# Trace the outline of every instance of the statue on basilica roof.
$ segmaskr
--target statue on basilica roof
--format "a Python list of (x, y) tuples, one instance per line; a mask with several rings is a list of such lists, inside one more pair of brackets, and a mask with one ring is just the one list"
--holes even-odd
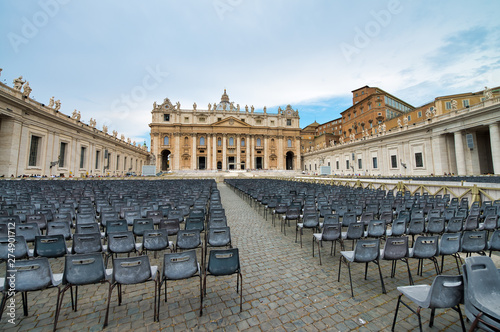
[(196, 101), (193, 105), (193, 110), (196, 111), (197, 110), (197, 106)]
[(55, 105), (54, 110), (58, 111), (61, 107), (61, 103), (60, 100), (56, 100), (58, 101), (55, 101)]
[(211, 111), (211, 108), (212, 106), (209, 102), (208, 107), (208, 111)]
[(25, 82), (24, 80), (23, 82), (23, 78), (24, 77), (20, 76), (19, 77), (13, 80), (13, 85), (14, 89), (20, 91), (22, 87)]
[(54, 106), (54, 96), (52, 96), (49, 101), (48, 107), (51, 108)]
[(29, 97), (30, 94), (32, 90), (30, 86), (29, 87), (29, 82), (26, 82), (25, 86), (24, 84), (23, 95), (25, 97)]

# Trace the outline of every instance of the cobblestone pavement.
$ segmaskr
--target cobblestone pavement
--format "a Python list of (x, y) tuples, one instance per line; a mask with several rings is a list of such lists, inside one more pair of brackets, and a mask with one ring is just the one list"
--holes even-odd
[[(224, 184), (218, 184), (232, 237), (234, 246), (239, 248), (243, 277), (243, 311), (239, 313), (239, 299), (236, 290), (236, 276), (218, 277), (208, 277), (203, 316), (199, 317), (199, 289), (198, 278), (169, 282), (167, 290), (169, 301), (161, 303), (160, 322), (153, 322), (154, 283), (123, 287), (123, 303), (118, 307), (116, 289), (112, 295), (108, 331), (206, 331), (313, 331), (317, 330), (334, 331), (390, 331), (398, 294), (396, 287), (409, 284), (404, 264), (399, 264), (396, 277), (390, 278), (390, 262), (381, 263), (387, 294), (382, 294), (376, 265), (369, 266), (367, 281), (363, 280), (364, 264), (353, 264), (352, 269), (355, 297), (351, 298), (347, 267), (343, 264), (341, 281), (337, 282), (339, 252), (334, 256), (329, 256), (326, 244), (321, 267), (317, 255), (313, 259), (311, 244), (312, 232), (305, 229), (303, 249), (295, 240), (295, 226), (287, 227), (286, 237), (280, 230), (279, 224), (273, 227), (271, 221), (264, 218), (262, 208), (259, 212)], [(102, 331), (107, 299), (107, 285), (79, 287), (78, 312), (72, 312), (69, 293), (65, 297), (57, 329), (63, 331)], [(52, 329), (57, 293), (56, 289), (39, 292), (29, 293), (29, 315), (25, 318), (22, 313), (21, 296), (16, 294), (16, 325), (8, 324), (5, 313), (0, 324), (0, 331), (48, 331)], [(424, 331), (461, 331), (457, 313), (452, 310), (437, 310), (433, 329), (428, 327), (430, 309), (422, 312)], [(396, 331), (418, 330), (417, 317), (401, 306), (398, 316)], [(416, 275), (417, 261), (410, 261), (415, 284), (432, 282), (435, 272), (431, 263), (425, 262), (423, 277)], [(457, 274), (454, 259), (448, 256), (445, 260), (445, 274)], [(62, 273), (64, 259), (54, 259), (50, 262), (55, 273)], [(152, 265), (162, 265), (162, 259), (149, 254)]]

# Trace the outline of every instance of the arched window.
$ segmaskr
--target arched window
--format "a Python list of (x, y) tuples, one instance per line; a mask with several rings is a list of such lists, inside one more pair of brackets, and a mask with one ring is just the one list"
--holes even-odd
[(290, 139), (288, 139), (287, 144), (287, 145), (290, 149), (292, 146), (292, 140)]
[(275, 140), (273, 139), (271, 139), (271, 146), (274, 147), (275, 145)]
[(229, 139), (229, 146), (234, 146), (234, 139), (235, 138), (231, 137)]
[(166, 136), (164, 138), (163, 144), (165, 145), (169, 145), (169, 138), (170, 137)]
[(205, 138), (204, 137), (200, 137), (199, 144), (202, 146), (206, 145), (205, 144)]
[(185, 137), (184, 140), (184, 145), (188, 145), (188, 137)]
[(217, 146), (220, 146), (218, 147), (222, 146), (222, 142), (221, 138), (218, 138), (217, 141)]
[(258, 147), (263, 146), (261, 144), (261, 140), (262, 139), (258, 138), (257, 137), (256, 144)]
[(241, 147), (245, 147), (245, 139), (242, 139), (241, 142)]

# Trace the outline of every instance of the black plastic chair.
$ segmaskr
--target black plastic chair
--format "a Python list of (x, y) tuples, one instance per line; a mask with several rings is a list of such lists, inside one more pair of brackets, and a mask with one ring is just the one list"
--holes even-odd
[(409, 257), (408, 236), (403, 236), (401, 237), (390, 237), (386, 239), (384, 247), (380, 252), (379, 260), (386, 260), (391, 261), (391, 278), (395, 278), (396, 271), (397, 261), (400, 260), (406, 264), (407, 268), (408, 276), (410, 285), (413, 285), (413, 281), (410, 269), (409, 262)]
[(321, 248), (324, 241), (332, 242), (331, 251), (331, 256), (336, 250), (336, 243), (337, 241), (341, 242), (341, 249), (342, 247), (341, 226), (338, 222), (335, 224), (331, 223), (324, 225), (321, 233), (314, 233), (312, 243), (312, 254), (314, 258), (314, 247), (316, 242), (318, 246), (318, 253), (319, 257), (320, 265), (322, 265), (321, 254)]
[(218, 228), (213, 227), (208, 229), (205, 245), (204, 255), (206, 257), (208, 253), (208, 249), (213, 247), (218, 248), (225, 247), (232, 248), (230, 228), (226, 226), (227, 227), (216, 227)]
[(439, 251), (438, 242), (438, 236), (420, 236), (413, 242), (413, 248), (409, 248), (409, 254), (410, 258), (415, 258), (418, 260), (417, 271), (417, 275), (422, 276), (423, 272), (423, 260), (427, 259), (431, 260), (434, 264), (436, 274), (440, 275), (440, 270), (437, 261), (436, 257)]
[(128, 225), (126, 221), (124, 220), (108, 220), (106, 224), (105, 233), (105, 238), (108, 238), (110, 233), (119, 232), (124, 232), (128, 231)]
[(75, 233), (73, 239), (72, 244), (72, 248), (71, 252), (74, 254), (88, 254), (92, 253), (103, 252), (104, 248), (102, 244), (101, 239), (100, 233)]
[(425, 233), (430, 234), (441, 234), (444, 232), (445, 228), (445, 219), (442, 217), (431, 217), (427, 223), (425, 230)]
[(176, 247), (176, 252), (180, 250), (181, 251), (194, 249), (201, 248), (201, 265), (204, 266), (204, 248), (203, 243), (201, 239), (201, 235), (199, 230), (180, 230), (177, 235), (176, 244), (175, 249)]
[(342, 250), (344, 250), (344, 240), (351, 240), (352, 242), (352, 249), (354, 249), (354, 245), (355, 241), (361, 239), (364, 235), (364, 224), (360, 223), (350, 223), (348, 227), (347, 231), (341, 233), (342, 243), (341, 241), (342, 246)]
[(28, 243), (33, 242), (34, 244), (36, 236), (40, 236), (41, 235), (39, 227), (37, 223), (25, 223), (23, 224), (16, 224), (15, 227), (16, 231), (16, 235), (21, 236), (23, 236)]
[(65, 240), (63, 235), (57, 234), (58, 235), (35, 236), (34, 255), (36, 257), (42, 257), (53, 258), (62, 257), (70, 253), (67, 248)]
[(361, 239), (357, 241), (356, 246), (353, 251), (341, 251), (341, 255), (339, 261), (338, 283), (340, 280), (342, 260), (344, 260), (347, 264), (349, 272), (349, 277), (351, 289), (351, 296), (354, 297), (353, 290), (351, 272), (351, 263), (365, 263), (365, 275), (364, 277), (366, 281), (368, 268), (368, 263), (373, 262), (378, 266), (379, 271), (379, 275), (382, 288), (382, 293), (385, 295), (386, 291), (380, 266), (379, 262), (380, 248), (380, 239)]
[(174, 243), (168, 239), (168, 233), (167, 229), (159, 229), (155, 230), (145, 230), (143, 233), (143, 237), (142, 250), (141, 254), (147, 254), (148, 251), (154, 251), (154, 258), (156, 258), (158, 252), (169, 248), (172, 253), (174, 250)]
[(69, 223), (62, 221), (63, 222), (53, 221), (47, 224), (47, 229), (46, 234), (49, 235), (55, 235), (59, 234), (64, 236), (63, 237), (67, 240), (71, 239), (72, 235), (71, 229)]
[(498, 229), (494, 231), (489, 240), (488, 243), (489, 257), (491, 257), (492, 252), (495, 251), (500, 251), (500, 229)]
[(386, 222), (383, 220), (371, 220), (368, 224), (367, 231), (365, 231), (364, 236), (364, 237), (369, 238), (384, 238), (386, 235)]
[(461, 252), (466, 253), (467, 258), (473, 253), (477, 253), (485, 256), (485, 251), (487, 248), (487, 234), (484, 230), (482, 231), (465, 231), (462, 233), (461, 246)]
[(47, 229), (47, 220), (45, 215), (43, 214), (33, 214), (31, 215), (26, 215), (26, 223), (37, 223), (41, 232)]
[[(240, 289), (239, 290), (240, 302), (240, 313), (242, 310), (242, 287), (243, 281), (240, 264), (238, 248), (234, 248), (230, 249), (224, 249), (214, 250), (210, 251), (208, 262), (204, 275), (203, 290), (203, 294), (206, 294), (207, 290), (207, 285), (206, 281), (208, 275), (217, 276), (224, 276), (228, 275), (237, 274), (237, 285), (236, 290)], [(203, 308), (203, 302), (200, 311), (200, 315)], [(201, 300), (203, 301), (203, 295)]]
[(296, 237), (295, 242), (297, 242), (297, 233), (300, 233), (300, 239), (301, 249), (302, 247), (302, 240), (303, 232), (304, 228), (308, 228), (313, 230), (313, 233), (319, 230), (319, 218), (317, 214), (316, 213), (312, 213), (310, 214), (304, 214), (301, 223), (297, 223), (296, 228)]
[[(422, 331), (421, 317), (420, 312), (422, 308), (431, 308), (431, 313), (429, 327), (432, 327), (434, 322), (435, 310), (442, 308), (451, 308), (458, 312), (461, 322), (462, 330), (465, 331), (465, 327), (462, 314), (459, 305), (462, 300), (464, 285), (462, 276), (447, 276), (441, 275), (436, 277), (431, 285), (401, 286), (397, 288), (400, 293), (397, 304), (391, 331), (394, 331), (395, 327), (400, 303), (401, 303), (418, 316), (419, 328)], [(410, 306), (401, 300), (403, 294), (410, 300), (418, 306), (417, 311), (413, 310)]]
[(109, 287), (107, 308), (103, 328), (107, 327), (108, 323), (109, 311), (111, 299), (112, 291), (116, 287), (118, 291), (118, 305), (121, 305), (122, 301), (122, 286), (127, 285), (144, 283), (150, 281), (154, 281), (155, 285), (154, 304), (154, 319), (156, 322), (158, 318), (157, 313), (157, 305), (158, 283), (159, 279), (157, 275), (158, 267), (150, 265), (149, 257), (144, 255), (135, 257), (119, 258), (114, 259), (113, 264), (113, 268), (112, 281)]
[[(10, 257), (16, 260), (27, 259), (34, 256), (34, 252), (31, 248), (30, 250), (23, 236), (7, 237), (0, 237), (0, 262), (4, 261), (7, 263)], [(9, 271), (9, 268), (5, 269)]]
[(286, 234), (286, 229), (287, 223), (289, 227), (290, 225), (290, 220), (295, 220), (297, 224), (300, 217), (300, 210), (302, 210), (298, 207), (289, 206), (285, 214), (282, 218), (281, 229), (284, 233), (285, 236)]
[(488, 331), (500, 331), (500, 308), (498, 300), (500, 297), (500, 273), (490, 257), (482, 256), (466, 257), (463, 271), (464, 285), (464, 303), (466, 316), (473, 322), (469, 331), (473, 331), (478, 327)]
[[(441, 267), (441, 273), (443, 273), (444, 265), (444, 258), (446, 255), (450, 255), (454, 257), (457, 265), (458, 273), (460, 274), (461, 259), (459, 254), (460, 250), (461, 240), (461, 233), (444, 233), (441, 237), (439, 243), (439, 254), (442, 258)], [(460, 260), (460, 265), (459, 263)]]
[(423, 217), (416, 217), (411, 219), (408, 225), (408, 230), (407, 228), (406, 234), (412, 236), (412, 244), (414, 241), (415, 235), (420, 235), (424, 233), (425, 227), (425, 222)]
[[(0, 320), (4, 310), (8, 299), (20, 292), (22, 293), (23, 309), (24, 316), (28, 316), (28, 292), (34, 291), (38, 291), (56, 287), (58, 288), (62, 280), (62, 274), (53, 274), (47, 257), (40, 257), (35, 259), (25, 260), (16, 260), (13, 268), (9, 267), (6, 276), (2, 294), (2, 300), (0, 306)], [(10, 280), (15, 280), (15, 290), (11, 290), (9, 284)]]
[(453, 233), (460, 232), (463, 230), (463, 218), (457, 217), (452, 217), (447, 223), (445, 228), (445, 232), (449, 233)]
[(177, 235), (177, 234), (180, 229), (180, 224), (178, 220), (176, 219), (162, 219), (158, 227), (160, 229), (166, 229), (169, 236)]
[(193, 277), (199, 277), (200, 305), (200, 317), (202, 314), (202, 306), (203, 290), (202, 275), (200, 265), (197, 261), (195, 249), (179, 253), (169, 253), (164, 255), (163, 273), (158, 285), (157, 319), (159, 322), (161, 290), (163, 283), (165, 283), (165, 302), (167, 302), (167, 280), (178, 280), (187, 279)]
[(76, 216), (76, 224), (82, 224), (95, 223), (96, 221), (96, 217), (94, 213), (77, 213)]
[[(72, 308), (76, 313), (78, 302), (78, 287), (81, 286), (107, 282), (108, 284), (111, 277), (111, 272), (106, 271), (102, 255), (99, 253), (91, 253), (93, 254), (70, 255), (66, 256), (65, 261), (65, 266), (62, 281), (63, 288), (58, 293), (57, 303), (54, 321), (54, 331), (56, 330), (65, 292), (70, 288), (71, 294), (71, 300)], [(73, 297), (72, 287), (75, 286), (75, 296)]]
[(149, 218), (142, 218), (138, 219), (133, 220), (133, 226), (132, 231), (135, 237), (142, 236), (143, 236), (144, 231), (149, 230), (154, 230), (154, 223), (153, 219)]
[(398, 218), (393, 221), (391, 228), (386, 231), (387, 236), (402, 236), (406, 233), (407, 229), (407, 222), (405, 218)]
[(184, 230), (198, 230), (201, 232), (203, 232), (205, 227), (205, 223), (204, 218), (196, 218), (188, 217), (185, 222)]
[(130, 231), (126, 231), (124, 232), (114, 232), (108, 234), (108, 241), (106, 259), (105, 263), (107, 267), (107, 262), (110, 256), (113, 258), (120, 254), (126, 253), (129, 258), (130, 253), (136, 253), (140, 251), (143, 243), (135, 243), (135, 239), (133, 233)]
[(134, 220), (143, 218), (141, 216), (141, 215), (140, 211), (132, 210), (128, 211), (125, 211), (124, 214), (124, 218), (121, 219), (126, 220), (128, 226), (133, 226), (134, 222)]

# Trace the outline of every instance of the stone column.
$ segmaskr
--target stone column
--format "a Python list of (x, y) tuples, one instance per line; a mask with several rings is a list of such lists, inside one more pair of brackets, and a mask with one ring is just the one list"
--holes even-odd
[(301, 157), (300, 140), (300, 136), (297, 136), (295, 139), (294, 143), (295, 145), (295, 166), (295, 170), (301, 170), (302, 167), (301, 162)]
[(242, 169), (241, 168), (241, 162), (240, 158), (241, 148), (241, 138), (239, 134), (237, 134), (236, 137), (236, 153), (237, 153), (235, 169), (238, 170)]
[(227, 144), (226, 139), (227, 141), (227, 136), (225, 133), (222, 138), (222, 155), (223, 153), (222, 159), (223, 157), (222, 164), (222, 170), (227, 170)]
[(436, 175), (442, 175), (451, 171), (450, 166), (447, 161), (447, 155), (448, 155), (445, 135), (439, 135), (431, 137), (431, 146), (433, 159), (434, 163), (433, 162), (434, 168), (433, 173)]
[(245, 142), (246, 142), (245, 146), (246, 154), (246, 161), (245, 168), (247, 169), (251, 169), (251, 160), (250, 156), (251, 152), (251, 142), (250, 135), (247, 134), (246, 137)]
[(463, 139), (461, 131), (458, 131), (454, 133), (455, 148), (456, 161), (457, 165), (457, 175), (466, 175), (466, 167), (465, 160), (463, 143)]
[(269, 162), (268, 143), (269, 139), (268, 136), (264, 136), (264, 146), (263, 151), (264, 149), (263, 164), (263, 168), (265, 169), (269, 169)]
[(250, 163), (251, 167), (251, 169), (255, 169), (255, 137), (256, 136), (252, 135), (250, 137), (251, 146), (250, 147), (251, 159)]
[(207, 145), (206, 154), (206, 169), (208, 170), (212, 169), (212, 167), (211, 160), (212, 162), (211, 153), (212, 153), (211, 150), (212, 147), (211, 142), (211, 135), (209, 134), (207, 134), (206, 139), (206, 147)]
[(174, 158), (173, 163), (174, 161), (174, 165), (173, 169), (176, 170), (180, 170), (181, 152), (180, 137), (180, 133), (174, 133)]
[(212, 156), (212, 169), (216, 170), (217, 168), (217, 152), (218, 148), (217, 143), (217, 136), (215, 133), (212, 138), (213, 147)]
[(192, 170), (196, 170), (197, 168), (197, 138), (196, 134), (192, 134), (191, 136), (192, 140), (192, 144), (191, 159), (191, 168)]
[(499, 128), (498, 123), (494, 123), (489, 125), (491, 151), (494, 174), (500, 174), (500, 149), (498, 149), (498, 144), (500, 141), (500, 132)]
[(277, 167), (279, 170), (283, 170), (285, 169), (284, 162), (285, 158), (284, 145), (284, 136), (282, 135), (278, 135), (277, 138), (278, 150), (277, 154), (278, 162)]

